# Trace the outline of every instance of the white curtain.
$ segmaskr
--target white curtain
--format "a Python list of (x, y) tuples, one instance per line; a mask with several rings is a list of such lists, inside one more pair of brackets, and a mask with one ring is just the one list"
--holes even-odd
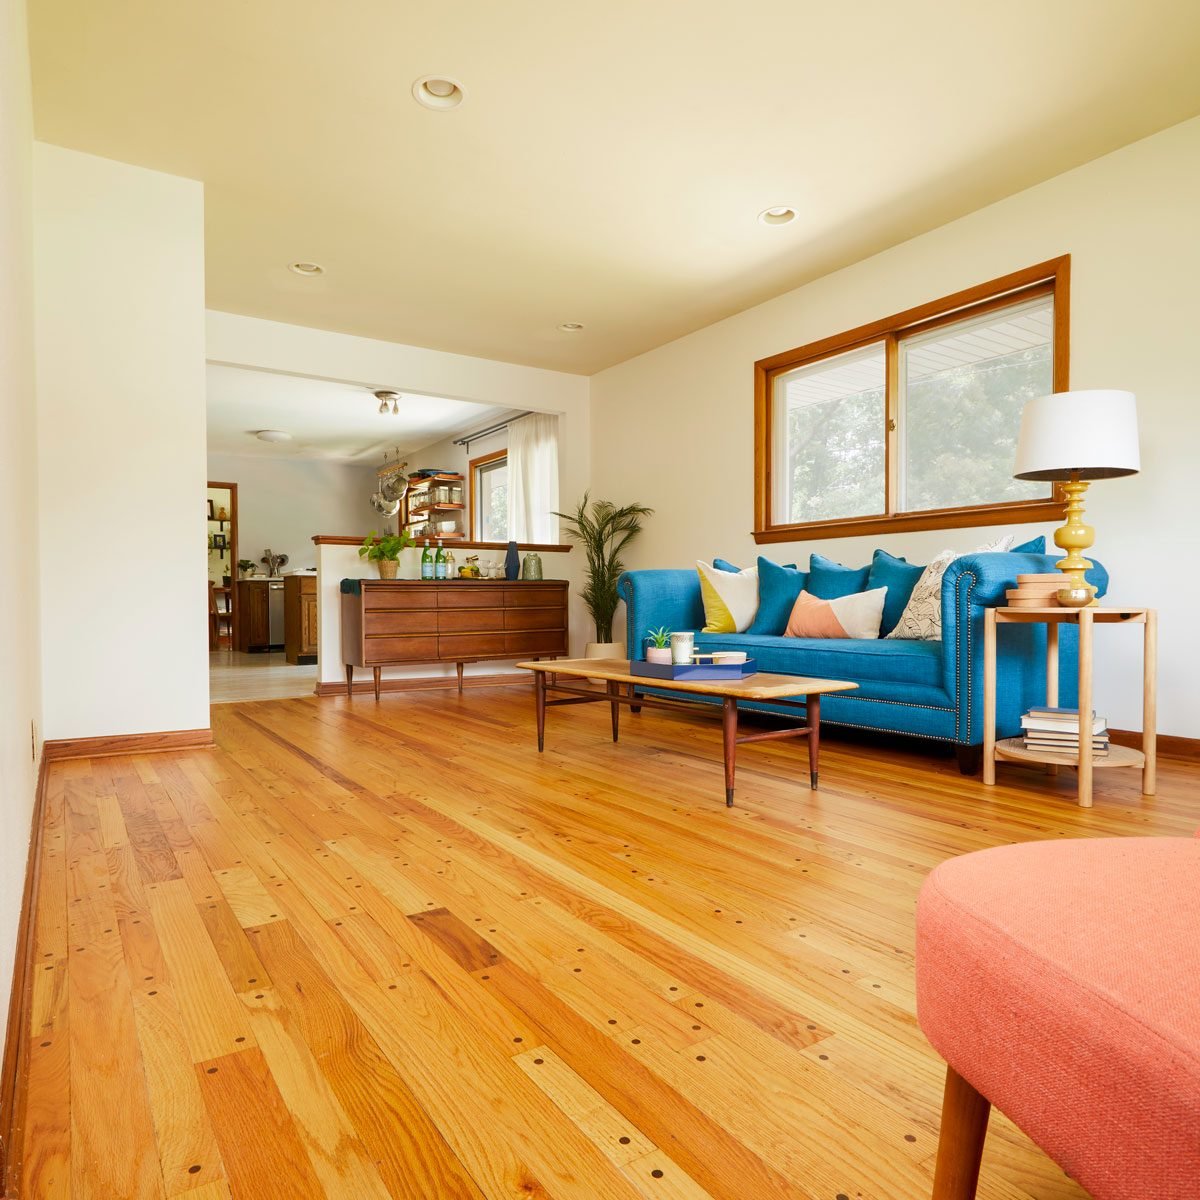
[(508, 538), (520, 542), (556, 543), (558, 539), (558, 519), (551, 514), (559, 508), (558, 419), (557, 414), (531, 414), (511, 422), (508, 427), (507, 467), (508, 471)]

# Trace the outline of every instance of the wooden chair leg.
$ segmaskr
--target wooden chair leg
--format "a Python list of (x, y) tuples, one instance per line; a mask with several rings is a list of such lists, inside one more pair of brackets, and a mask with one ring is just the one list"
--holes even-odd
[(975, 1200), (981, 1160), (990, 1111), (990, 1102), (952, 1068), (947, 1066), (941, 1126), (932, 1200)]

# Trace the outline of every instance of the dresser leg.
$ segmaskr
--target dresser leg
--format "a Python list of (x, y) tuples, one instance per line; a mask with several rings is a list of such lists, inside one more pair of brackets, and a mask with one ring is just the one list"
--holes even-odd
[(456, 664), (458, 693), (462, 694), (463, 689), (464, 667), (464, 663), (459, 660)]
[(374, 694), (376, 702), (380, 700), (381, 682), (381, 667), (373, 666), (374, 688)]
[(346, 664), (345, 668), (347, 692), (348, 698), (352, 697), (353, 693), (353, 673), (354, 669), (352, 664)]

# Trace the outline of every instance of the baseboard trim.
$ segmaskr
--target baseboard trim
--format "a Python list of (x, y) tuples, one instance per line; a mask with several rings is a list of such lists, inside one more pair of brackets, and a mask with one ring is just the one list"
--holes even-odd
[(25, 1068), (29, 1049), (28, 1025), (31, 1018), (32, 976), (30, 969), (38, 889), (40, 878), (45, 809), (47, 758), (44, 752), (40, 759), (34, 801), (21, 911), (17, 932), (3, 1061), (0, 1071), (0, 1196), (14, 1195), (20, 1164), (16, 1135), (23, 1128), (27, 1094), (28, 1072)]
[(67, 739), (47, 740), (43, 747), (43, 759), (50, 761), (69, 759), (212, 748), (214, 744), (211, 728)]
[[(402, 692), (415, 690), (458, 689), (456, 677), (429, 676), (404, 679), (381, 679), (381, 692)], [(492, 673), (485, 675), (465, 676), (463, 682), (465, 688), (507, 685), (529, 683), (525, 673)], [(318, 682), (314, 690), (316, 696), (347, 695), (345, 682)], [(369, 678), (354, 681), (354, 694), (375, 692), (373, 681)]]
[[(1200, 739), (1171, 735), (1158, 734), (1156, 738), (1156, 751), (1159, 756), (1191, 761), (1200, 761)], [(1142, 742), (1142, 731), (1110, 729), (1109, 734), (1112, 741), (1120, 745), (1140, 749)]]

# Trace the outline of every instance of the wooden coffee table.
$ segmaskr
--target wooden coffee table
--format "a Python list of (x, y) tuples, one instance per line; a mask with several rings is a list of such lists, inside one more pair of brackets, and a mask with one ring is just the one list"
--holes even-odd
[[(820, 694), (855, 689), (857, 683), (760, 672), (744, 679), (689, 681), (654, 678), (631, 674), (629, 661), (610, 659), (561, 659), (518, 663), (518, 667), (534, 673), (538, 750), (544, 751), (545, 717), (547, 707), (603, 701), (611, 705), (612, 739), (618, 741), (620, 704), (630, 705), (636, 713), (642, 706), (675, 708), (684, 702), (645, 696), (640, 689), (719, 697), (722, 702), (726, 806), (733, 806), (736, 744), (799, 737), (808, 738), (810, 787), (818, 787)], [(803, 712), (806, 724), (785, 729), (738, 735), (738, 701), (767, 701)], [(607, 686), (604, 692), (560, 681), (559, 677), (603, 680)], [(564, 698), (548, 699), (550, 693), (565, 693)], [(802, 704), (791, 699), (799, 695), (806, 698)]]

